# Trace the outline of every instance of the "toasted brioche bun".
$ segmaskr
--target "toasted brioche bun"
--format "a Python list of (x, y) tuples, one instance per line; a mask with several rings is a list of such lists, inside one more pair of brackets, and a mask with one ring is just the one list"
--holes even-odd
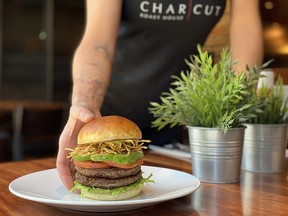
[(106, 116), (102, 117), (96, 118), (82, 127), (78, 135), (78, 144), (84, 144), (102, 142), (117, 140), (134, 139), (141, 139), (142, 135), (141, 131), (135, 123), (128, 119), (123, 117), (117, 116)]

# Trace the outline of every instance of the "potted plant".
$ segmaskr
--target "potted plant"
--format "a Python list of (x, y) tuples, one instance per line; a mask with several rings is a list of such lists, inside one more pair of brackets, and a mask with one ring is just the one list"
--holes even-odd
[(185, 72), (183, 70), (179, 76), (173, 76), (174, 81), (171, 84), (171, 89), (167, 92), (163, 92), (159, 102), (151, 102), (151, 106), (149, 110), (153, 115), (155, 119), (151, 125), (160, 129), (168, 125), (171, 127), (178, 125), (187, 125), (192, 159), (192, 170), (194, 175), (204, 182), (221, 183), (225, 183), (238, 182), (240, 178), (241, 162), (245, 128), (242, 124), (252, 117), (252, 110), (256, 109), (261, 106), (253, 97), (252, 90), (257, 84), (259, 76), (258, 70), (255, 68), (249, 73), (238, 73), (234, 70), (236, 61), (232, 61), (230, 53), (228, 49), (223, 49), (218, 63), (213, 63), (212, 56), (198, 46), (198, 55), (191, 56), (189, 60), (185, 60), (190, 70)]
[[(287, 114), (288, 108), (288, 96), (283, 89), (283, 81), (281, 76), (279, 75), (275, 85), (268, 86), (264, 83), (260, 85), (261, 87), (254, 92), (256, 100), (263, 104), (262, 111), (254, 113), (254, 117), (251, 118), (245, 126), (247, 127), (245, 134), (242, 162), (242, 169), (255, 172), (269, 173), (276, 172), (282, 172), (285, 168), (285, 154), (287, 143), (287, 128), (288, 118)], [(273, 71), (269, 72), (273, 74)], [(259, 81), (261, 83), (261, 77)]]

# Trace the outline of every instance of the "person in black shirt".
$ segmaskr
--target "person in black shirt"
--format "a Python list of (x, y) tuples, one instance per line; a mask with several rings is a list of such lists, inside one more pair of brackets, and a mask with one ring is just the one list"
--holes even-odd
[[(226, 0), (112, 0), (87, 0), (86, 7), (86, 24), (83, 37), (74, 55), (72, 72), (73, 80), (72, 103), (68, 120), (59, 140), (59, 149), (57, 159), (57, 167), (62, 181), (68, 189), (74, 187), (69, 167), (68, 153), (64, 148), (75, 148), (78, 132), (83, 125), (95, 118), (106, 115), (119, 115), (129, 118), (139, 126), (145, 139), (151, 139), (153, 144), (160, 145), (175, 141), (181, 141), (181, 128), (175, 128), (158, 131), (150, 127), (152, 116), (148, 113), (149, 102), (158, 101), (161, 93), (168, 90), (171, 80), (171, 75), (176, 75), (186, 68), (184, 59), (196, 53), (198, 44), (203, 45), (210, 32), (222, 16), (226, 5)], [(237, 69), (240, 73), (248, 65), (252, 66), (261, 64), (263, 55), (261, 23), (258, 8), (258, 0), (247, 1), (239, 0), (231, 0), (231, 9), (230, 44), (233, 58), (238, 60)]]

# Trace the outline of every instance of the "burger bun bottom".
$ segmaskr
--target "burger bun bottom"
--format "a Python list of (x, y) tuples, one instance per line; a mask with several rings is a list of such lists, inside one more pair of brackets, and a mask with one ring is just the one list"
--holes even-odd
[(128, 191), (122, 192), (118, 194), (114, 195), (116, 194), (99, 193), (95, 193), (88, 191), (81, 191), (81, 196), (85, 196), (84, 197), (96, 200), (109, 201), (116, 201), (129, 199), (138, 195), (141, 191), (142, 187), (140, 187)]

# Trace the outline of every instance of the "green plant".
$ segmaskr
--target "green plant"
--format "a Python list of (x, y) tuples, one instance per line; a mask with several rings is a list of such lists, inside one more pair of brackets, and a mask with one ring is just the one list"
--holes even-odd
[(283, 93), (283, 81), (281, 76), (279, 75), (277, 80), (272, 88), (272, 89), (266, 87), (265, 85), (260, 88), (256, 91), (253, 93), (256, 95), (255, 99), (260, 103), (262, 104), (261, 109), (262, 111), (258, 112), (254, 111), (254, 117), (253, 117), (248, 121), (249, 123), (264, 124), (287, 124), (288, 122), (288, 118), (287, 114), (288, 108), (288, 95)]
[(185, 60), (191, 71), (182, 71), (180, 76), (171, 76), (174, 80), (171, 84), (170, 92), (163, 92), (160, 98), (160, 102), (150, 102), (149, 112), (153, 114), (155, 119), (152, 123), (152, 127), (157, 127), (159, 130), (168, 125), (171, 127), (178, 125), (184, 125), (217, 128), (221, 128), (225, 133), (229, 128), (240, 127), (245, 122), (253, 116), (252, 111), (260, 107), (259, 101), (255, 100), (252, 89), (255, 89), (259, 76), (259, 70), (255, 67), (251, 70), (249, 74), (244, 72), (237, 74), (233, 68), (237, 62), (232, 60), (230, 52), (226, 49), (222, 50), (219, 63), (214, 64), (211, 55), (202, 51), (200, 46), (198, 46), (199, 55), (190, 56), (190, 61)]

